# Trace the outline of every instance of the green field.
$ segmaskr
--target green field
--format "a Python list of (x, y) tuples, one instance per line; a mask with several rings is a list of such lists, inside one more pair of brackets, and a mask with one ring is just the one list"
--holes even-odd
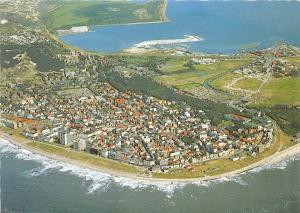
[(192, 69), (184, 65), (188, 62), (188, 58), (176, 58), (169, 61), (166, 65), (162, 67), (162, 71), (166, 74), (164, 75), (154, 77), (158, 81), (166, 85), (171, 86), (175, 86), (181, 89), (190, 89), (198, 87), (203, 85), (204, 81), (220, 73), (230, 71), (235, 69), (249, 62), (251, 59), (247, 58), (239, 59), (233, 59), (223, 60), (217, 63), (209, 65), (194, 65)]
[(263, 104), (270, 105), (281, 104), (300, 105), (300, 77), (288, 77), (286, 78), (280, 78), (274, 79), (269, 82), (265, 85), (263, 87), (260, 94), (264, 99)]
[(300, 67), (300, 56), (295, 56), (297, 57), (292, 57), (284, 58), (287, 60), (292, 63), (296, 65), (299, 65)]
[(188, 58), (184, 57), (175, 57), (170, 60), (169, 60), (167, 64), (162, 67), (162, 71), (166, 73), (170, 73), (180, 70), (189, 70), (183, 65), (187, 63)]
[(74, 26), (99, 25), (119, 24), (136, 23), (144, 22), (165, 21), (165, 10), (166, 2), (162, 0), (156, 1), (151, 1), (144, 3), (139, 3), (127, 1), (99, 1), (93, 0), (91, 1), (49, 1), (49, 4), (57, 3), (55, 8), (46, 12), (42, 15), (42, 19), (49, 30), (68, 29)]
[(259, 89), (259, 88), (262, 83), (263, 82), (256, 79), (247, 77), (248, 78), (244, 78), (240, 80), (235, 84), (232, 86), (235, 88), (239, 88), (245, 90), (251, 90), (255, 91), (255, 90)]
[(232, 81), (237, 78), (241, 77), (242, 75), (234, 73), (227, 73), (227, 74), (213, 81), (212, 82), (211, 84), (214, 88), (225, 91), (226, 90), (225, 85), (229, 84)]

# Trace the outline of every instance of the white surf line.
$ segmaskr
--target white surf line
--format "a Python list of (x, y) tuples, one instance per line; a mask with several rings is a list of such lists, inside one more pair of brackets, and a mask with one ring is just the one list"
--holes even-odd
[(182, 182), (167, 182), (140, 180), (128, 178), (127, 177), (115, 176), (109, 174), (83, 167), (52, 159), (32, 152), (18, 146), (10, 142), (9, 143), (9, 139), (0, 138), (0, 154), (4, 156), (7, 154), (13, 154), (16, 159), (27, 161), (34, 161), (40, 163), (41, 165), (29, 170), (24, 173), (24, 177), (28, 178), (32, 178), (48, 174), (55, 170), (61, 172), (65, 172), (83, 179), (87, 187), (87, 193), (93, 193), (97, 191), (106, 191), (113, 183), (119, 185), (117, 186), (128, 188), (134, 190), (142, 190), (146, 188), (152, 188), (165, 193), (168, 198), (171, 198), (175, 191), (182, 188), (187, 185), (190, 184), (207, 187), (212, 184), (216, 184), (229, 181), (235, 182), (241, 185), (248, 185), (238, 176), (232, 177), (228, 177), (220, 178), (216, 180), (206, 181)]
[(270, 168), (276, 168), (276, 163), (291, 159), (294, 156), (299, 156), (300, 152), (300, 143), (279, 153), (274, 154), (274, 158), (267, 158), (255, 164), (239, 170), (225, 174), (205, 179), (176, 180), (146, 179), (141, 178), (139, 179), (113, 175), (97, 170), (95, 170), (77, 165), (49, 158), (40, 154), (31, 152), (25, 148), (20, 147), (9, 141), (14, 139), (4, 138), (1, 134), (0, 143), (0, 153), (12, 153), (16, 154), (16, 158), (26, 160), (33, 160), (41, 163), (43, 167), (39, 167), (38, 169), (34, 169), (26, 176), (38, 176), (46, 173), (53, 169), (63, 172), (68, 172), (79, 177), (83, 178), (87, 181), (92, 181), (88, 188), (88, 192), (91, 193), (97, 190), (104, 190), (112, 183), (118, 184), (119, 186), (126, 187), (133, 189), (141, 189), (151, 187), (166, 192), (169, 197), (176, 189), (181, 188), (189, 184), (205, 186), (226, 181), (231, 181), (236, 182), (242, 185), (246, 185), (240, 175), (244, 174), (249, 171), (258, 170), (258, 171)]

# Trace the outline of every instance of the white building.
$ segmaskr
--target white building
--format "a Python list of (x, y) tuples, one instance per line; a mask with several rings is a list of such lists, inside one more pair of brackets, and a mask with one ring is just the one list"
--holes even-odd
[(74, 149), (81, 151), (83, 151), (87, 149), (87, 145), (89, 142), (89, 140), (87, 135), (82, 134), (78, 137), (80, 138), (75, 142), (74, 143)]
[(67, 146), (67, 145), (71, 145), (72, 143), (72, 139), (70, 131), (62, 127), (60, 131), (58, 133), (59, 140), (60, 144)]

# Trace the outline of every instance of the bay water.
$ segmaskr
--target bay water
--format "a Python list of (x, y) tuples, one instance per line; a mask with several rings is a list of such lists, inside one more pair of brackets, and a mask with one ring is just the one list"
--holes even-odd
[(191, 51), (209, 53), (233, 53), (246, 50), (267, 48), (277, 43), (283, 42), (287, 42), (293, 45), (300, 46), (300, 2), (296, 1), (169, 1), (167, 11), (167, 16), (171, 22), (162, 23), (127, 25), (101, 26), (91, 26), (91, 32), (76, 34), (72, 34), (60, 36), (61, 40), (66, 43), (87, 50), (102, 52), (116, 52), (131, 47), (135, 44), (150, 40), (177, 39), (183, 38), (187, 35), (199, 36), (205, 40), (201, 41), (186, 43), (183, 46)]

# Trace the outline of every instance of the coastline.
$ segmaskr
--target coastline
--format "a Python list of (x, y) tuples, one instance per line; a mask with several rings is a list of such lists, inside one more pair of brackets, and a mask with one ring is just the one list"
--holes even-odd
[(89, 26), (76, 26), (78, 27), (73, 27), (67, 30), (56, 30), (57, 34), (60, 36), (72, 34), (76, 34), (90, 32), (90, 30)]
[[(58, 36), (72, 35), (85, 33), (94, 32), (91, 29), (91, 27), (99, 27), (116, 26), (127, 26), (134, 25), (151, 24), (161, 24), (167, 22), (168, 22), (168, 20), (166, 21), (160, 21), (144, 22), (135, 22), (131, 23), (117, 24), (112, 24), (96, 25), (91, 25), (79, 26), (82, 27), (87, 27), (88, 29), (87, 31), (77, 32), (72, 32), (71, 28), (67, 30), (56, 30)], [(66, 33), (61, 33), (58, 31), (69, 31)]]
[[(91, 29), (91, 27), (96, 27), (115, 26), (123, 26), (149, 24), (160, 24), (168, 22), (170, 22), (171, 21), (167, 18), (166, 13), (168, 5), (168, 0), (163, 0), (163, 4), (161, 8), (160, 7), (161, 12), (159, 16), (160, 17), (160, 21), (156, 21), (140, 22), (124, 23), (123, 25), (122, 23), (118, 24), (102, 24), (96, 25), (98, 24), (93, 25), (75, 26), (67, 30), (59, 30), (61, 29), (56, 30), (58, 36), (70, 35), (77, 34), (92, 32)], [(77, 27), (85, 27), (88, 29), (80, 32), (73, 31), (72, 28), (76, 28)]]
[(25, 139), (18, 139), (16, 136), (10, 135), (0, 130), (0, 139), (7, 141), (12, 144), (18, 147), (29, 151), (35, 154), (41, 155), (53, 160), (59, 161), (70, 164), (108, 174), (114, 177), (122, 177), (142, 181), (157, 183), (171, 183), (169, 184), (178, 183), (189, 183), (203, 181), (209, 181), (221, 179), (235, 176), (256, 168), (262, 166), (269, 166), (292, 157), (300, 154), (300, 144), (296, 144), (284, 150), (279, 152), (279, 151), (257, 162), (242, 168), (229, 172), (223, 173), (218, 175), (201, 177), (197, 178), (188, 178), (176, 179), (158, 178), (139, 176), (138, 174), (120, 171), (105, 168), (93, 165), (89, 163), (71, 159), (71, 158), (61, 156), (49, 153), (45, 151), (28, 146), (25, 144), (33, 141)]
[(204, 39), (198, 36), (188, 35), (187, 34), (184, 38), (178, 39), (173, 39), (155, 40), (150, 40), (141, 42), (133, 45), (133, 46), (126, 49), (122, 50), (124, 53), (137, 54), (142, 54), (150, 51), (157, 50), (156, 46), (159, 45), (169, 45), (185, 43), (196, 42), (203, 41)]

